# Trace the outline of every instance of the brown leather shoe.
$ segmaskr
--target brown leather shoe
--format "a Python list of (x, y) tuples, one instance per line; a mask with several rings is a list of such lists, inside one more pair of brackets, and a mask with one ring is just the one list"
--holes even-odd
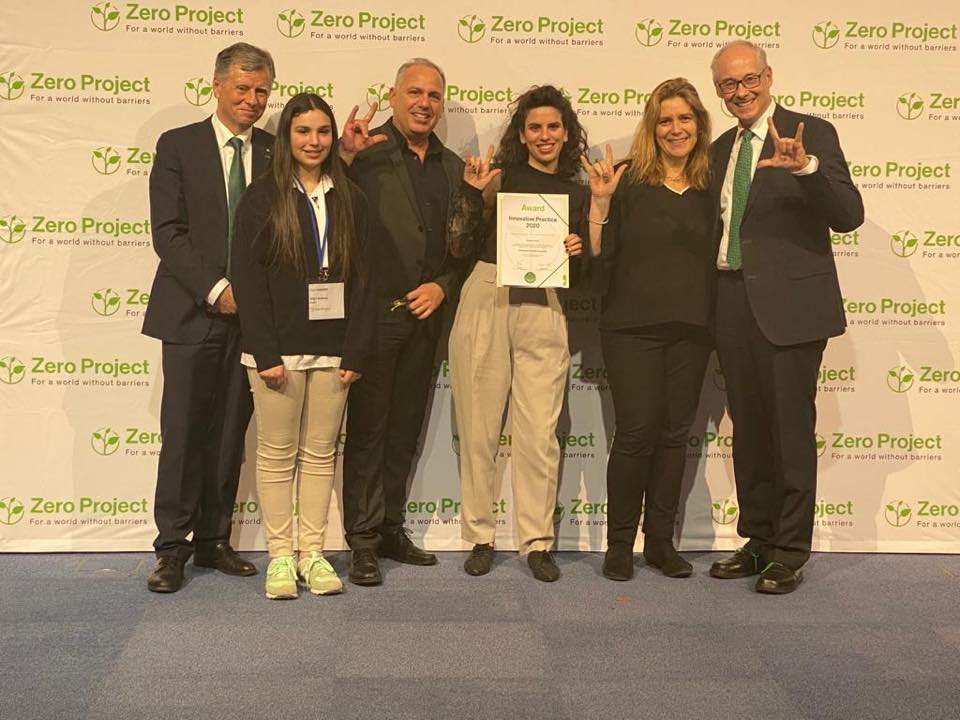
[(235, 576), (252, 576), (259, 573), (254, 565), (237, 554), (235, 550), (226, 542), (217, 542), (197, 546), (194, 553), (193, 562), (195, 566), (215, 569), (225, 574)]
[(549, 551), (533, 551), (528, 554), (527, 560), (528, 565), (534, 577), (543, 582), (553, 582), (559, 579), (560, 575), (560, 571)]
[(761, 570), (760, 565), (760, 557), (743, 548), (738, 548), (733, 555), (713, 563), (709, 572), (712, 577), (723, 579), (736, 579), (759, 574)]
[(489, 573), (492, 568), (493, 558), (493, 548), (491, 544), (484, 543), (475, 545), (470, 554), (464, 563), (464, 571), (471, 576), (481, 576)]

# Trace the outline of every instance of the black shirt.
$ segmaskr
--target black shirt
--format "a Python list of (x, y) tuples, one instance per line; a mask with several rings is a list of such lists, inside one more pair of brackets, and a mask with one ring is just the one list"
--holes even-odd
[(714, 213), (708, 192), (690, 188), (680, 194), (663, 185), (653, 186), (631, 182), (625, 177), (614, 194), (609, 223), (602, 230), (601, 261), (606, 288), (603, 299), (600, 327), (609, 331), (678, 322), (698, 326), (708, 326), (714, 277), (715, 252), (711, 237)]
[(442, 162), (443, 145), (435, 134), (431, 133), (428, 140), (428, 145), (423, 161), (409, 147), (406, 139), (391, 120), (389, 126), (399, 147), (409, 177), (413, 187), (420, 216), (423, 222), (426, 241), (423, 280), (434, 277), (439, 271), (445, 255), (445, 237), (448, 199), (450, 190)]

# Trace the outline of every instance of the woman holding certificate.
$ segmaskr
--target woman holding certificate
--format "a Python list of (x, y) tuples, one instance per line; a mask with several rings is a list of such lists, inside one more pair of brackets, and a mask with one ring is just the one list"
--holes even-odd
[[(340, 593), (343, 585), (322, 552), (335, 470), (337, 443), (349, 385), (359, 378), (374, 342), (375, 318), (371, 297), (363, 196), (347, 177), (337, 151), (337, 131), (331, 107), (317, 95), (301, 93), (291, 99), (281, 113), (270, 171), (252, 182), (236, 210), (231, 266), (242, 336), (242, 363), (246, 366), (254, 400), (258, 435), (256, 476), (263, 525), (270, 558), (266, 576), (266, 596), (272, 599), (297, 597), (299, 579), (314, 595)], [(297, 504), (299, 561), (295, 561), (293, 522)], [(299, 488), (294, 502), (294, 471), (299, 470)]]
[(627, 164), (614, 169), (610, 149), (605, 159), (590, 165), (584, 159), (592, 194), (590, 237), (592, 254), (599, 256), (604, 288), (600, 325), (601, 345), (615, 412), (616, 431), (607, 467), (608, 513), (608, 544), (602, 573), (612, 580), (627, 580), (633, 576), (633, 550), (640, 516), (643, 511), (644, 558), (669, 577), (689, 577), (693, 568), (673, 547), (674, 524), (679, 502), (688, 433), (696, 413), (703, 378), (711, 346), (707, 331), (716, 252), (712, 238), (714, 212), (709, 193), (710, 119), (693, 86), (683, 78), (663, 81), (652, 93), (634, 137)]
[[(454, 196), (451, 215), (451, 252), (457, 257), (477, 260), (464, 285), (449, 341), (449, 359), (459, 440), (462, 497), (461, 534), (475, 545), (463, 568), (472, 576), (490, 572), (499, 500), (499, 485), (495, 463), (500, 445), (504, 410), (510, 403), (513, 501), (519, 549), (537, 580), (555, 582), (561, 574), (549, 551), (554, 541), (553, 518), (556, 501), (560, 452), (556, 431), (570, 363), (566, 321), (555, 290), (569, 283), (569, 259), (582, 253), (582, 241), (575, 231), (586, 217), (589, 190), (577, 181), (579, 157), (587, 148), (586, 134), (568, 100), (553, 86), (540, 86), (527, 91), (519, 99), (494, 158), (492, 146), (485, 159), (468, 156), (462, 186)], [(490, 170), (491, 156), (501, 169)]]

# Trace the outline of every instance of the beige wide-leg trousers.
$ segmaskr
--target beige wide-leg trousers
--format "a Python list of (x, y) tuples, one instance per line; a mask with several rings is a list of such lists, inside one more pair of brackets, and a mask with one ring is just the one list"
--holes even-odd
[(515, 525), (520, 553), (550, 549), (554, 540), (553, 521), (558, 481), (560, 448), (556, 433), (570, 363), (566, 320), (554, 290), (496, 288), (496, 265), (479, 261), (465, 283), (449, 341), (449, 360), (460, 448), (461, 506), (461, 537), (475, 544), (494, 542), (496, 523), (494, 508), (500, 490), (495, 466), (506, 403), (510, 402), (512, 449), (511, 471)]
[(293, 555), (294, 473), (299, 464), (297, 503), (299, 507), (298, 544), (300, 552), (322, 551), (335, 473), (337, 443), (349, 387), (341, 383), (337, 368), (322, 368), (303, 371), (286, 369), (287, 380), (281, 391), (269, 389), (256, 370), (248, 368), (248, 376), (253, 395), (257, 429), (257, 452), (256, 479), (265, 537), (270, 558)]

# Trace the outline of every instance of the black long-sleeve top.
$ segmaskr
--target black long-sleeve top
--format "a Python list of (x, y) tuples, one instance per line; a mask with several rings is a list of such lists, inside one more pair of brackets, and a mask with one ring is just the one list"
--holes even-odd
[[(451, 202), (451, 216), (449, 226), (451, 255), (456, 258), (466, 258), (492, 263), (497, 263), (497, 224), (495, 199), (485, 220), (482, 193), (464, 182), (455, 192)], [(589, 253), (586, 229), (586, 222), (590, 199), (589, 188), (574, 179), (540, 171), (526, 164), (506, 168), (501, 177), (499, 192), (521, 193), (564, 194), (568, 196), (569, 232), (579, 234), (584, 240), (583, 253)], [(579, 273), (580, 257), (571, 257), (570, 262), (571, 284), (576, 283)]]
[(632, 182), (625, 176), (612, 199), (608, 223), (602, 228), (600, 262), (602, 277), (600, 289), (603, 295), (600, 325), (602, 329), (617, 330), (678, 322), (698, 326), (709, 326), (713, 295), (715, 251), (711, 238), (714, 216), (713, 206), (708, 192), (689, 188), (680, 194), (663, 185), (654, 186)]
[[(307, 281), (290, 268), (266, 266), (270, 226), (268, 218), (275, 191), (269, 176), (261, 176), (247, 188), (237, 209), (232, 246), (232, 284), (240, 320), (242, 350), (254, 356), (259, 371), (283, 364), (281, 355), (322, 355), (341, 358), (340, 368), (363, 373), (375, 346), (376, 313), (365, 201), (358, 189), (354, 193), (354, 210), (358, 253), (362, 254), (367, 276), (362, 279), (355, 270), (345, 279), (345, 319), (308, 320)], [(303, 193), (297, 192), (299, 221), (309, 278), (319, 274), (319, 263), (310, 215), (314, 212)], [(332, 194), (326, 193), (327, 217), (333, 223)]]

